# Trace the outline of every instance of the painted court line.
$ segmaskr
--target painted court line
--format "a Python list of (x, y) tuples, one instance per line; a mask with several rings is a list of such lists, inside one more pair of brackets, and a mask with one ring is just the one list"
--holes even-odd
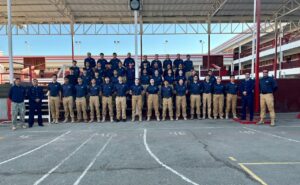
[(38, 147), (24, 153), (9, 159), (4, 161), (0, 162), (0, 165), (4, 164), (17, 159), (23, 157), (36, 151), (41, 149), (54, 142), (58, 140), (68, 134), (72, 132), (70, 131), (68, 131), (50, 141), (49, 142), (42, 145)]
[(233, 157), (229, 157), (230, 160), (233, 161), (238, 161)]
[(285, 140), (293, 142), (300, 143), (300, 141), (298, 140), (293, 139), (277, 135), (261, 131), (245, 127), (242, 128), (253, 131), (264, 134), (270, 136)]
[(240, 164), (247, 165), (299, 165), (300, 163), (300, 162), (258, 162), (256, 163), (242, 163)]
[(260, 183), (260, 184), (265, 185), (269, 185), (265, 182), (258, 176), (243, 164), (242, 163), (238, 163), (239, 166), (247, 173), (254, 179)]
[(99, 134), (94, 134), (91, 136), (86, 140), (78, 147), (71, 153), (65, 158), (57, 165), (49, 171), (42, 177), (35, 182), (34, 185), (38, 185), (39, 184), (43, 181), (51, 174), (63, 164), (79, 151), (84, 145), (88, 143), (91, 139), (97, 135)]
[(110, 136), (110, 137), (104, 145), (99, 151), (87, 167), (84, 171), (78, 178), (74, 183), (73, 185), (78, 185), (83, 178), (91, 167), (93, 166), (97, 159), (103, 152), (111, 140), (113, 136)]
[(153, 153), (149, 147), (147, 143), (147, 129), (144, 129), (144, 136), (143, 134), (144, 145), (147, 151), (151, 156), (152, 158), (156, 160), (157, 164), (158, 163), (165, 168), (181, 178), (182, 179), (187, 182), (194, 185), (199, 185), (199, 184), (191, 180), (175, 170), (162, 162), (161, 162), (159, 158), (154, 154)]

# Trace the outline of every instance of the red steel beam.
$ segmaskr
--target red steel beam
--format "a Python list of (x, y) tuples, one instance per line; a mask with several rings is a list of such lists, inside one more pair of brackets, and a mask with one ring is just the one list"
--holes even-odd
[(256, 33), (256, 53), (255, 70), (255, 112), (259, 112), (260, 97), (259, 94), (259, 72), (260, 54), (260, 32), (261, 14), (261, 0), (256, 0), (256, 24), (257, 28)]

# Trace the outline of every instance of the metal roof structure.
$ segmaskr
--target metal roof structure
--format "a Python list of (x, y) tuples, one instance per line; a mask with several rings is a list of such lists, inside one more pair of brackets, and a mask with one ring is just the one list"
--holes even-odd
[[(129, 7), (129, 0), (12, 0), (12, 20), (14, 24), (26, 24), (71, 23), (80, 24), (85, 23), (119, 24), (124, 23), (129, 24), (133, 23), (133, 12)], [(210, 20), (212, 23), (239, 22), (253, 22), (253, 0), (141, 0), (142, 6), (140, 13), (143, 23), (148, 23), (152, 24), (159, 23), (205, 23)], [(300, 0), (262, 0), (261, 9), (261, 17), (262, 21), (270, 21), (279, 16), (283, 21), (299, 21), (300, 13), (299, 7), (300, 5)], [(7, 19), (7, 15), (6, 0), (0, 0), (0, 23), (6, 23)], [(288, 13), (288, 16), (283, 16)]]

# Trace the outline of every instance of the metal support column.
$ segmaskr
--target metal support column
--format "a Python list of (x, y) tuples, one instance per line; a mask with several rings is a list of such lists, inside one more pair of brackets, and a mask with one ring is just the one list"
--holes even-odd
[(136, 63), (135, 66), (135, 78), (138, 78), (139, 77), (139, 73), (138, 68), (139, 68), (138, 57), (138, 12), (136, 9), (134, 12), (134, 21), (135, 37), (135, 58), (134, 58)]
[(277, 76), (277, 69), (278, 53), (278, 48), (277, 50), (278, 44), (278, 22), (276, 18), (275, 21), (275, 54), (273, 64), (274, 77), (276, 80)]
[(211, 30), (211, 23), (209, 20), (208, 25), (208, 57), (207, 61), (208, 65), (207, 64), (208, 68), (209, 70), (210, 68), (210, 46), (211, 42), (210, 44)]
[(261, 14), (261, 0), (256, 0), (256, 28), (257, 26), (256, 33), (256, 54), (255, 71), (255, 112), (259, 112), (260, 98), (259, 93), (260, 95), (259, 88), (259, 74), (260, 56), (260, 34)]
[(8, 23), (7, 29), (8, 37), (8, 46), (9, 62), (9, 78), (10, 84), (13, 84), (14, 82), (14, 74), (13, 57), (13, 51), (12, 34), (12, 23), (11, 6), (11, 0), (7, 0), (7, 7)]
[(71, 23), (70, 27), (71, 25), (71, 35), (72, 49), (72, 60), (73, 62), (75, 58), (74, 55), (74, 23)]
[(142, 15), (140, 15), (140, 62), (142, 62), (143, 58), (143, 24)]

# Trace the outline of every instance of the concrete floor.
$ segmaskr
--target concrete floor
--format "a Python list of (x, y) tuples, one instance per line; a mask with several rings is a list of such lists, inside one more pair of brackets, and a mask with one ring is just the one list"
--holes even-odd
[(13, 133), (8, 126), (0, 126), (0, 185), (28, 185), (32, 184), (63, 185), (154, 185), (158, 184), (169, 185), (182, 185), (186, 184), (201, 185), (250, 185), (254, 184), (283, 185), (299, 185), (300, 179), (300, 120), (295, 119), (295, 114), (283, 114), (278, 116), (278, 126), (274, 128), (265, 125), (261, 126), (251, 125), (241, 125), (230, 120), (201, 120), (130, 123), (99, 123), (87, 124), (83, 123), (51, 125), (29, 129), (19, 129)]

